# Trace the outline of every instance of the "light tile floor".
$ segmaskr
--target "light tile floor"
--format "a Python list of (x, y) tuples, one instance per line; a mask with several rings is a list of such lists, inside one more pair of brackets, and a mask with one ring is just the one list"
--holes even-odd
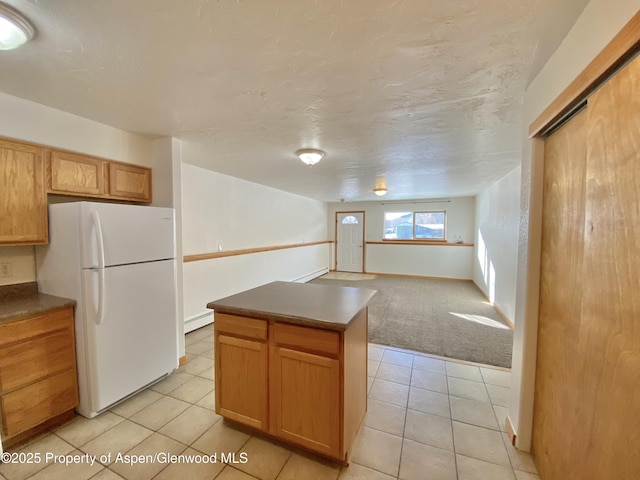
[[(353, 453), (350, 466), (345, 468), (234, 428), (214, 413), (212, 326), (207, 326), (186, 336), (187, 363), (169, 377), (92, 420), (81, 417), (15, 451), (33, 459), (40, 453), (41, 463), (0, 464), (0, 480), (46, 479), (101, 480), (167, 480), (171, 479), (262, 480), (382, 480), (386, 479), (421, 480), (539, 480), (531, 456), (513, 449), (503, 428), (510, 383), (510, 372), (489, 367), (475, 366), (376, 345), (369, 346), (369, 396), (368, 411)], [(132, 456), (157, 454), (211, 455), (222, 452), (236, 452), (236, 460), (241, 460), (240, 453), (246, 454), (247, 463), (176, 463), (158, 462), (131, 464), (113, 461), (117, 452)], [(113, 456), (90, 465), (83, 463), (68, 466), (45, 459), (45, 455), (104, 455), (110, 452)]]

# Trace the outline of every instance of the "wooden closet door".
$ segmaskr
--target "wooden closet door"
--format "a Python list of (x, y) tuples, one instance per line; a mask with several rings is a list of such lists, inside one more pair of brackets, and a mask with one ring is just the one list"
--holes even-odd
[(542, 480), (636, 479), (640, 472), (640, 430), (637, 424), (640, 412), (640, 95), (640, 56), (636, 58), (589, 98), (587, 108), (548, 138), (545, 144), (545, 168), (540, 305), (532, 451)]
[(583, 323), (587, 326), (581, 339), (585, 358), (585, 378), (591, 385), (588, 400), (593, 405), (591, 422), (586, 423), (583, 441), (588, 441), (592, 449), (583, 461), (584, 478), (636, 479), (640, 477), (640, 219), (640, 55), (633, 60), (589, 99), (588, 109), (589, 117), (584, 256), (584, 277), (590, 280), (584, 284), (582, 308)]
[[(545, 151), (539, 319), (532, 452), (539, 470), (547, 479), (564, 478), (559, 472), (568, 470), (580, 448), (575, 433), (584, 416), (577, 411), (579, 396), (583, 388), (582, 359), (583, 353), (579, 344), (581, 322), (583, 239), (586, 166), (586, 131), (587, 111), (583, 110), (546, 140)], [(567, 450), (572, 451), (571, 455), (563, 455)]]

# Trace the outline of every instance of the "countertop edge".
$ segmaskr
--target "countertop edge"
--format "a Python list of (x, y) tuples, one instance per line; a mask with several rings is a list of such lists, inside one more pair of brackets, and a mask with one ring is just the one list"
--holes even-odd
[(368, 306), (366, 305), (359, 309), (353, 317), (346, 323), (334, 323), (329, 321), (317, 320), (301, 317), (292, 316), (240, 308), (223, 306), (216, 308), (214, 302), (207, 304), (207, 308), (214, 310), (214, 319), (215, 317), (215, 312), (232, 315), (243, 316), (262, 320), (282, 322), (290, 324), (335, 331), (342, 332), (346, 331), (355, 319)]
[[(11, 299), (12, 303), (18, 300), (24, 301), (27, 305), (18, 307), (14, 307), (13, 311), (5, 313), (0, 313), (0, 325), (9, 324), (37, 316), (48, 314), (53, 312), (71, 307), (75, 307), (77, 304), (76, 300), (44, 294), (39, 293), (32, 295), (28, 295), (21, 298), (20, 297)], [(44, 300), (45, 303), (38, 304), (37, 302)]]
[(275, 321), (321, 329), (345, 332), (362, 311), (367, 308), (372, 298), (376, 295), (377, 291), (371, 289), (333, 285), (317, 285), (293, 282), (274, 281), (224, 298), (208, 302), (207, 307), (215, 312), (253, 318), (270, 321)]

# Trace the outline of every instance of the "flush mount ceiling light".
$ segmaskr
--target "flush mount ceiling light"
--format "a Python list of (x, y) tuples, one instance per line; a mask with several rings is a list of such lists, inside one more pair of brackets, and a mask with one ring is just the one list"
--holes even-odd
[(35, 34), (35, 30), (29, 21), (16, 10), (4, 3), (0, 3), (0, 50), (8, 50), (13, 49), (29, 41)]
[(302, 162), (309, 166), (312, 166), (319, 162), (324, 156), (326, 154), (322, 150), (314, 149), (301, 149), (295, 152)]
[(381, 197), (385, 195), (386, 195), (387, 191), (389, 191), (385, 188), (381, 187), (377, 188), (374, 188), (373, 191), (377, 196)]

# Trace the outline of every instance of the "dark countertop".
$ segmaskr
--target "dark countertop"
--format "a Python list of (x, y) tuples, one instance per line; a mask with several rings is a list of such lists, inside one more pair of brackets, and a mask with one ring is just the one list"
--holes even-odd
[(365, 308), (377, 291), (372, 289), (277, 281), (241, 293), (208, 303), (207, 307), (221, 313), (246, 316), (260, 319), (281, 321), (288, 323), (340, 331), (344, 331), (361, 310)]
[(77, 301), (60, 297), (38, 293), (36, 281), (22, 284), (4, 286), (0, 287), (0, 324), (12, 322), (40, 314), (70, 306), (75, 306)]

